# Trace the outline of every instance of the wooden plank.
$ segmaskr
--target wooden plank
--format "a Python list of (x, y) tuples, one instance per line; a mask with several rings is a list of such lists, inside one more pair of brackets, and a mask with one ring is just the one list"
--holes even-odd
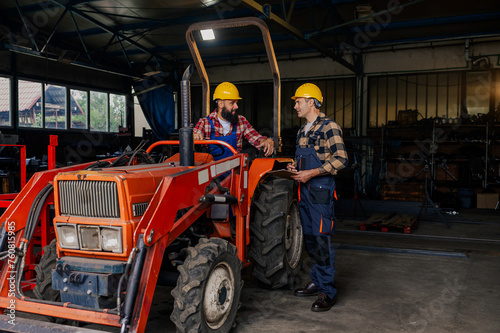
[(361, 230), (365, 230), (369, 229), (374, 230), (379, 230), (383, 232), (394, 231), (402, 231), (405, 233), (409, 233), (417, 227), (417, 220), (415, 215), (403, 213), (376, 213), (371, 216), (365, 221), (359, 224)]

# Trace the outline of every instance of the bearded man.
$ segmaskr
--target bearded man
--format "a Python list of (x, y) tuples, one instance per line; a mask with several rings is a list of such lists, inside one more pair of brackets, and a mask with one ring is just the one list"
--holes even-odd
[[(200, 119), (193, 130), (194, 140), (201, 140), (206, 139), (223, 141), (228, 143), (237, 150), (241, 152), (243, 144), (243, 138), (258, 149), (263, 149), (265, 156), (270, 156), (274, 151), (274, 141), (270, 138), (260, 135), (247, 120), (244, 116), (237, 114), (238, 106), (238, 102), (241, 98), (238, 90), (235, 85), (229, 82), (223, 82), (216, 87), (213, 98), (218, 107), (207, 117)], [(209, 145), (209, 152), (214, 156), (214, 160), (219, 160), (232, 155), (228, 149), (215, 145)]]

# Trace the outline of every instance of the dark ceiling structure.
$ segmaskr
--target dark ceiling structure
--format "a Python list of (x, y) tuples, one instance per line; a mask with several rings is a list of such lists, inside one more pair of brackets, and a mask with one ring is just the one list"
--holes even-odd
[[(253, 16), (263, 18), (269, 26), (277, 57), (292, 58), (300, 54), (318, 54), (331, 58), (354, 73), (363, 72), (358, 55), (378, 47), (469, 38), (487, 38), (500, 41), (500, 8), (497, 0), (468, 1), (462, 0), (368, 0), (364, 1), (346, 0), (112, 0), (5, 0), (0, 2), (0, 49), (33, 55), (97, 69), (105, 69), (133, 77), (141, 77), (153, 72), (167, 72), (192, 62), (185, 39), (185, 32), (191, 24), (196, 22)], [(215, 31), (216, 40), (200, 42), (199, 46), (205, 60), (224, 64), (240, 61), (260, 61), (265, 55), (259, 31), (250, 27), (239, 31)]]

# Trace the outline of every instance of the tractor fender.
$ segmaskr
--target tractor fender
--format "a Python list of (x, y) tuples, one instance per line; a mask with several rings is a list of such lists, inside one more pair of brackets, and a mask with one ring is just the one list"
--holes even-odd
[(268, 175), (269, 171), (285, 169), (288, 163), (291, 163), (295, 160), (291, 158), (257, 158), (253, 160), (253, 161), (249, 169), (248, 180), (248, 194), (249, 198), (253, 198), (253, 195), (258, 184), (264, 180)]

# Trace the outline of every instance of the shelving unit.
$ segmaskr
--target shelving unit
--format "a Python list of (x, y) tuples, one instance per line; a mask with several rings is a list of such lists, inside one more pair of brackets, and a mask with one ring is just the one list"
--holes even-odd
[[(414, 126), (386, 126), (379, 131), (382, 171), (380, 179), (381, 183), (381, 196), (388, 195), (392, 200), (395, 196), (412, 197), (422, 201), (424, 195), (417, 195), (425, 181), (425, 175), (423, 171), (426, 165), (430, 168), (428, 183), (431, 196), (437, 191), (446, 192), (455, 192), (460, 188), (467, 188), (480, 192), (487, 188), (500, 189), (500, 124), (488, 123), (483, 124), (445, 123), (438, 123), (432, 119), (418, 121)], [(377, 132), (373, 131), (372, 136), (375, 141)]]

